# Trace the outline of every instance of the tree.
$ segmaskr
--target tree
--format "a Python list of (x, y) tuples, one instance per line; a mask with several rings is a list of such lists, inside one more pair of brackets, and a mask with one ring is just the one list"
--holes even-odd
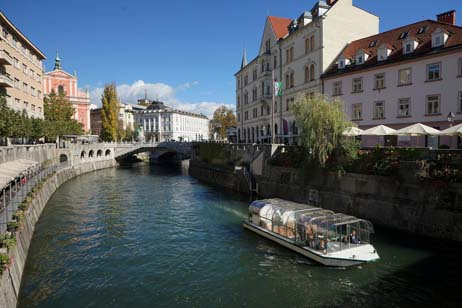
[(236, 117), (232, 109), (225, 106), (221, 106), (216, 109), (213, 115), (211, 123), (212, 129), (213, 132), (217, 132), (219, 137), (224, 140), (227, 136), (227, 129), (236, 125), (237, 123)]
[[(65, 135), (81, 135), (83, 131), (81, 123), (73, 119), (74, 110), (70, 101), (66, 99), (65, 93), (56, 94), (52, 89), (51, 93), (44, 98), (44, 114), (45, 120), (42, 124), (43, 133), (47, 140), (55, 140), (57, 137)], [(37, 124), (35, 127), (39, 127)]]
[(301, 138), (302, 144), (307, 150), (311, 157), (318, 161), (323, 168), (327, 160), (334, 150), (343, 147), (342, 134), (347, 128), (352, 126), (351, 122), (347, 120), (342, 101), (328, 99), (324, 96), (319, 94), (312, 97), (298, 97), (293, 107), (296, 120), (301, 131)]
[(117, 93), (115, 83), (105, 86), (102, 96), (102, 109), (101, 113), (102, 123), (101, 138), (105, 141), (117, 141), (119, 128), (118, 117), (119, 107)]

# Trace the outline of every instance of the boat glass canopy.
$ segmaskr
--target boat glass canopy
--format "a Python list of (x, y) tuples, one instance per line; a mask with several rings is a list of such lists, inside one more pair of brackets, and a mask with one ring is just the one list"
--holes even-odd
[(310, 248), (325, 253), (335, 252), (371, 243), (370, 242), (370, 234), (374, 232), (373, 226), (369, 221), (349, 215), (338, 213), (317, 207), (288, 201), (280, 199), (266, 199), (252, 202), (249, 208), (249, 221), (260, 227), (292, 241), (296, 244), (305, 248)]

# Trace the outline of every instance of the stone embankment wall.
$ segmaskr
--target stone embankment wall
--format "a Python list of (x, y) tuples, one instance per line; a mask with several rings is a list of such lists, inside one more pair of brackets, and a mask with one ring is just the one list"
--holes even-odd
[(85, 162), (66, 168), (60, 170), (45, 182), (41, 190), (37, 192), (33, 198), (32, 204), (25, 214), (25, 219), (20, 230), (16, 233), (17, 245), (9, 250), (9, 254), (12, 259), (12, 263), (9, 268), (5, 269), (0, 278), (0, 307), (8, 308), (12, 308), (16, 307), (24, 268), (26, 261), (29, 247), (32, 239), (36, 224), (40, 216), (48, 201), (56, 190), (65, 182), (81, 174), (101, 169), (113, 167), (117, 165), (116, 161), (112, 159), (90, 162)]
[[(233, 150), (237, 153), (241, 152), (240, 157), (251, 158), (241, 163), (252, 170), (256, 195), (260, 198), (270, 198), (277, 197), (297, 202), (314, 204), (321, 207), (371, 220), (374, 224), (421, 235), (444, 240), (462, 241), (462, 184), (447, 183), (442, 186), (395, 177), (355, 174), (348, 173), (340, 177), (332, 173), (324, 173), (319, 170), (287, 168), (274, 166), (269, 163), (273, 151), (263, 150), (261, 155), (247, 155), (255, 152), (251, 145), (234, 146)], [(190, 174), (202, 181), (244, 193), (252, 193), (242, 176), (230, 167), (202, 161), (200, 153), (200, 148), (196, 148), (190, 164)], [(230, 151), (230, 146), (226, 144), (226, 150)]]

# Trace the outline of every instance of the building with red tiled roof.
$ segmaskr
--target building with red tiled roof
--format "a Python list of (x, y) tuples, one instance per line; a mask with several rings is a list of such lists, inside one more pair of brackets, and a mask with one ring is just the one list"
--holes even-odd
[[(298, 138), (298, 131), (294, 116), (290, 108), (297, 96), (320, 92), (322, 83), (320, 77), (343, 48), (352, 40), (378, 33), (379, 17), (354, 6), (352, 0), (321, 0), (315, 2), (311, 10), (304, 12), (297, 18), (293, 19), (271, 16), (267, 17), (258, 54), (252, 61), (248, 62), (245, 53), (242, 60), (240, 70), (235, 74), (236, 80), (236, 108), (238, 121), (237, 130), (240, 142), (259, 143), (275, 141), (282, 143), (295, 143)], [(281, 81), (283, 87), (282, 96), (273, 100), (273, 79)]]
[[(419, 122), (442, 130), (449, 126), (448, 117), (457, 123), (462, 122), (462, 27), (455, 25), (456, 11), (450, 11), (437, 16), (437, 20), (425, 20), (353, 41), (344, 48), (323, 75), (324, 93), (331, 96), (336, 96), (344, 101), (347, 115), (363, 129), (382, 124), (398, 129)], [(443, 143), (453, 147), (462, 147), (461, 140), (433, 137), (413, 139), (413, 145), (436, 147)], [(410, 137), (399, 137), (394, 140), (389, 140), (390, 144), (411, 145)], [(365, 145), (372, 145), (383, 140), (369, 138)]]

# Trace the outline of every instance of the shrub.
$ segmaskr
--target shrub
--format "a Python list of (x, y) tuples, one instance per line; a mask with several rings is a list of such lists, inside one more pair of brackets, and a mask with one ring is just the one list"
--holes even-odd
[(0, 254), (0, 273), (3, 272), (3, 271), (6, 267), (10, 265), (11, 260), (9, 256), (10, 255), (4, 254)]
[(19, 227), (19, 223), (16, 221), (11, 221), (9, 222), (8, 222), (7, 226), (7, 230), (10, 232), (16, 232)]

